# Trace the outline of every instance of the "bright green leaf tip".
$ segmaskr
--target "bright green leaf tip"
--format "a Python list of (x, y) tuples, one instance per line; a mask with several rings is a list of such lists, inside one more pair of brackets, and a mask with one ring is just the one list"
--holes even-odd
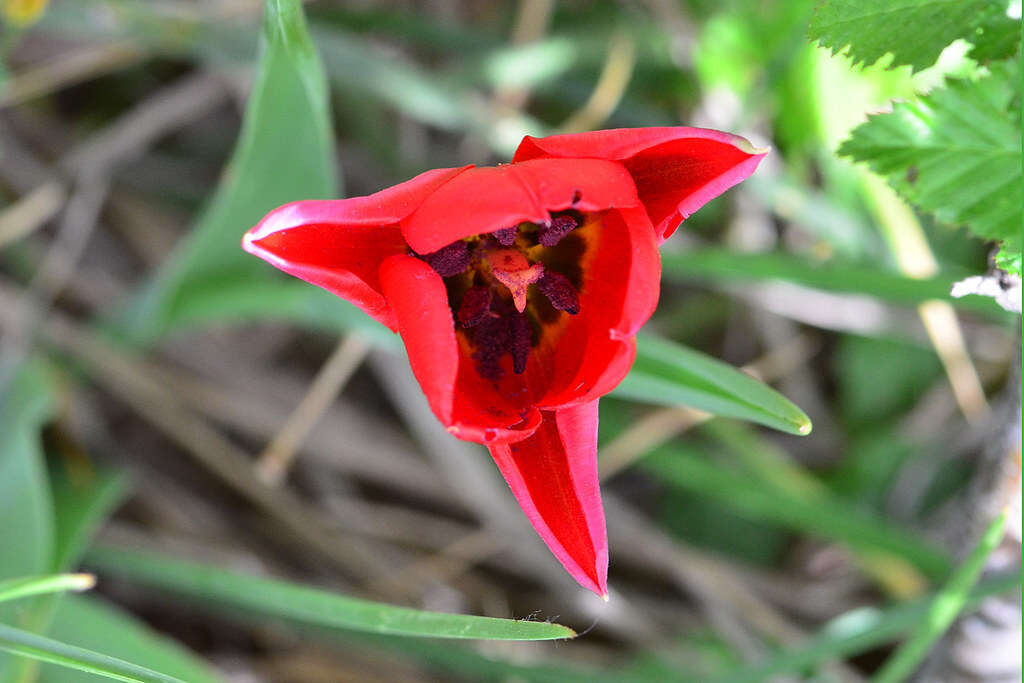
[(637, 353), (633, 368), (612, 394), (617, 397), (668, 406), (685, 405), (719, 416), (746, 420), (795, 435), (805, 435), (811, 432), (811, 421), (803, 411), (774, 389), (726, 363), (690, 348), (650, 335), (642, 334), (637, 337)]
[(240, 574), (198, 564), (178, 561), (161, 554), (105, 547), (92, 549), (87, 560), (88, 564), (130, 580), (191, 598), (199, 605), (231, 609), (283, 620), (299, 625), (330, 630), (360, 631), (384, 635), (487, 640), (561, 640), (577, 637), (575, 631), (561, 624), (425, 611), (354, 598), (325, 590), (278, 580)]
[(84, 591), (95, 587), (96, 579), (92, 574), (61, 574), (16, 578), (0, 581), (0, 602), (49, 593), (64, 591)]

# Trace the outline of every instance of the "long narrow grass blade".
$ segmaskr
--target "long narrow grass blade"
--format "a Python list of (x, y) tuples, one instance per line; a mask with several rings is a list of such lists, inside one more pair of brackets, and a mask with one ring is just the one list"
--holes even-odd
[(91, 551), (87, 557), (87, 564), (101, 570), (150, 587), (159, 588), (194, 599), (197, 604), (239, 609), (261, 616), (283, 619), (297, 624), (332, 629), (354, 630), (381, 634), (466, 639), (505, 640), (546, 640), (572, 638), (576, 635), (572, 629), (558, 624), (423, 611), (353, 598), (324, 590), (281, 581), (235, 573), (208, 566), (178, 561), (166, 556), (102, 546)]
[(632, 370), (612, 394), (618, 397), (662, 405), (685, 405), (717, 415), (747, 420), (792, 434), (805, 435), (810, 433), (812, 426), (809, 417), (790, 401), (770, 387), (729, 365), (700, 352), (651, 335), (638, 335), (637, 340), (637, 355)]
[(967, 604), (970, 592), (983, 569), (986, 559), (1002, 540), (1006, 519), (1006, 512), (1002, 512), (989, 526), (971, 553), (931, 602), (911, 635), (888, 660), (873, 680), (877, 683), (896, 683), (907, 679), (925, 657), (932, 646), (942, 635)]
[(186, 683), (178, 679), (102, 654), (76, 647), (0, 624), (0, 649), (19, 655), (129, 683)]

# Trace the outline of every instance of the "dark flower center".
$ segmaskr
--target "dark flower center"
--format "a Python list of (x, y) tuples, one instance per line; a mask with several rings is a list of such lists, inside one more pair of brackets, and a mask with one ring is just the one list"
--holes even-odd
[(573, 210), (554, 216), (546, 224), (525, 223), (454, 242), (435, 252), (421, 256), (445, 281), (458, 330), (470, 343), (477, 369), (483, 377), (497, 381), (505, 374), (500, 362), (507, 353), (511, 357), (513, 372), (520, 374), (525, 371), (531, 348), (537, 344), (545, 326), (555, 321), (563, 314), (576, 315), (580, 310), (579, 288), (582, 249), (565, 238), (583, 224), (582, 216)]

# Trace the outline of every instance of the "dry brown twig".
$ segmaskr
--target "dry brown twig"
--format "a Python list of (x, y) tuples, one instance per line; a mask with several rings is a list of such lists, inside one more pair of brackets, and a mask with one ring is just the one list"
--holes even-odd
[(341, 340), (309, 386), (309, 390), (281, 428), (259, 456), (256, 465), (257, 475), (267, 484), (278, 485), (285, 476), (291, 463), (302, 443), (337, 396), (369, 351), (370, 345), (357, 334), (350, 334)]

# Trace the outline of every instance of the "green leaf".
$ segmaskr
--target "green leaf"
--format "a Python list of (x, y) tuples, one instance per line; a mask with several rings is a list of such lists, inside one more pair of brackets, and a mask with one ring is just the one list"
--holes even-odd
[(939, 221), (952, 225), (965, 225), (982, 239), (1001, 241), (1006, 254), (1019, 254), (1021, 249), (1022, 201), (1020, 86), (1020, 64), (1007, 62), (991, 66), (991, 75), (975, 80), (948, 80), (946, 85), (914, 101), (895, 104), (891, 113), (874, 116), (853, 131), (852, 136), (839, 148), (839, 154), (867, 163), (873, 171), (886, 177), (895, 189), (924, 211), (933, 212)]
[[(118, 475), (101, 473), (73, 484), (68, 478), (59, 474), (48, 477), (43, 464), (38, 431), (51, 412), (48, 380), (42, 363), (32, 363), (22, 369), (0, 407), (0, 528), (4, 529), (4, 542), (0, 544), (0, 577), (65, 572), (73, 567), (98, 524), (120, 500), (124, 490), (124, 480)], [(42, 633), (49, 627), (54, 607), (62, 597), (58, 594), (51, 593), (23, 603), (0, 610), (0, 620)], [(32, 665), (27, 659), (14, 661), (4, 654), (0, 659), (0, 680), (27, 675)]]
[(0, 602), (55, 592), (88, 590), (95, 585), (95, 577), (88, 574), (60, 574), (10, 579), (0, 582)]
[(683, 282), (706, 280), (722, 283), (760, 281), (782, 281), (822, 290), (868, 296), (898, 304), (913, 306), (934, 299), (948, 301), (958, 307), (991, 313), (1001, 311), (989, 298), (972, 296), (956, 299), (948, 295), (954, 282), (967, 276), (968, 272), (949, 273), (926, 279), (912, 279), (878, 266), (835, 259), (819, 262), (785, 252), (740, 252), (717, 247), (704, 247), (680, 252), (665, 252), (662, 256), (663, 278)]
[(85, 549), (102, 523), (123, 501), (127, 493), (127, 480), (123, 473), (99, 469), (93, 471), (87, 476), (82, 475), (73, 478), (60, 472), (53, 472), (50, 477), (53, 494), (55, 522), (55, 550), (52, 571), (58, 572), (70, 570), (77, 566)]
[[(894, 55), (892, 66), (909, 64), (915, 72), (933, 65), (943, 50), (957, 39), (964, 39), (976, 46), (976, 56), (980, 59), (1013, 56), (1019, 43), (1019, 23), (1006, 17), (1007, 0), (825, 0), (816, 10), (808, 30), (808, 37), (837, 53), (848, 47), (855, 64), (872, 65), (888, 52)], [(1007, 33), (1017, 30), (1017, 43), (1007, 40)]]
[(45, 573), (50, 570), (54, 549), (54, 525), (51, 494), (43, 462), (39, 431), (52, 412), (52, 402), (48, 380), (43, 363), (31, 362), (18, 370), (4, 394), (0, 395), (0, 527), (3, 531), (3, 541), (0, 545), (0, 578), (10, 578)]
[(121, 660), (88, 650), (72, 646), (44, 637), (0, 624), (0, 649), (9, 652), (37, 660), (99, 675), (108, 678), (131, 683), (186, 683), (183, 681)]
[(1007, 514), (1005, 510), (989, 526), (971, 553), (931, 602), (911, 635), (889, 659), (873, 679), (878, 683), (898, 683), (907, 679), (922, 661), (930, 648), (942, 635), (952, 622), (968, 603), (970, 592), (984, 568), (985, 561), (996, 548), (1002, 539)]
[(674, 446), (657, 449), (639, 463), (640, 467), (655, 474), (668, 485), (680, 488), (695, 495), (706, 496), (727, 504), (738, 513), (756, 520), (769, 521), (824, 538), (843, 542), (862, 552), (880, 551), (901, 557), (933, 578), (944, 577), (949, 568), (948, 560), (940, 551), (921, 541), (912, 533), (890, 523), (883, 518), (830, 495), (825, 491), (807, 491), (806, 495), (795, 495), (793, 491), (780, 488), (748, 474), (721, 467), (707, 451), (689, 446)]
[(1008, 273), (1021, 277), (1022, 275), (1022, 253), (1020, 249), (1013, 250), (1012, 246), (1003, 245), (995, 256), (995, 263), (997, 267)]
[[(876, 432), (885, 421), (897, 418), (916, 405), (929, 386), (942, 375), (942, 366), (934, 350), (889, 339), (844, 335), (839, 340), (835, 360), (838, 382), (838, 406), (842, 415), (849, 424), (865, 425), (868, 430)], [(879, 382), (880, 377), (886, 378), (885, 382)]]
[(744, 419), (792, 434), (805, 435), (811, 432), (811, 420), (797, 407), (776, 391), (729, 365), (700, 352), (650, 335), (639, 335), (637, 339), (637, 354), (632, 370), (613, 392), (613, 396), (662, 405), (686, 405), (717, 415)]
[[(52, 497), (43, 460), (39, 431), (53, 411), (50, 383), (43, 362), (33, 361), (19, 367), (0, 399), (0, 531), (0, 579), (15, 578), (50, 573), (54, 555), (54, 517)], [(0, 622), (33, 628), (37, 618), (33, 601), (0, 605)], [(19, 679), (25, 672), (29, 662), (0, 653), (0, 681), (6, 682)]]
[[(215, 195), (196, 227), (140, 298), (134, 302), (123, 321), (138, 341), (151, 341), (183, 323), (183, 309), (201, 307), (204, 299), (218, 296), (220, 314), (231, 317), (234, 301), (219, 294), (225, 286), (244, 293), (247, 286), (280, 281), (272, 268), (240, 250), (241, 235), (275, 207), (294, 200), (332, 198), (339, 194), (325, 75), (306, 27), (300, 0), (266, 0), (262, 58), (247, 106), (240, 137)], [(267, 302), (268, 312), (273, 313), (273, 302)], [(311, 297), (317, 290), (306, 287)]]
[[(881, 610), (874, 608), (860, 608), (842, 615), (825, 626), (818, 634), (796, 648), (769, 655), (765, 661), (714, 679), (714, 683), (752, 683), (769, 680), (780, 674), (805, 671), (811, 667), (828, 660), (862, 653), (889, 642), (921, 622), (927, 612), (931, 600), (923, 599)], [(968, 594), (966, 608), (976, 607), (985, 598), (1004, 593), (1020, 586), (1020, 574), (994, 577), (979, 584)]]
[(576, 635), (570, 628), (557, 624), (422, 611), (348, 597), (324, 590), (281, 581), (234, 573), (212, 567), (183, 562), (158, 554), (104, 547), (91, 550), (86, 561), (91, 566), (145, 585), (170, 591), (193, 599), (198, 604), (240, 609), (253, 614), (282, 619), (296, 624), (331, 629), (354, 630), (380, 634), (467, 639), (511, 640), (545, 640), (571, 638)]
[[(62, 601), (56, 613), (51, 633), (54, 638), (71, 645), (104, 652), (191, 683), (218, 683), (221, 679), (212, 673), (206, 664), (195, 655), (173, 640), (155, 632), (133, 616), (94, 596), (67, 595)], [(93, 675), (75, 672), (45, 664), (41, 669), (41, 679), (51, 683), (90, 683), (95, 681)]]

